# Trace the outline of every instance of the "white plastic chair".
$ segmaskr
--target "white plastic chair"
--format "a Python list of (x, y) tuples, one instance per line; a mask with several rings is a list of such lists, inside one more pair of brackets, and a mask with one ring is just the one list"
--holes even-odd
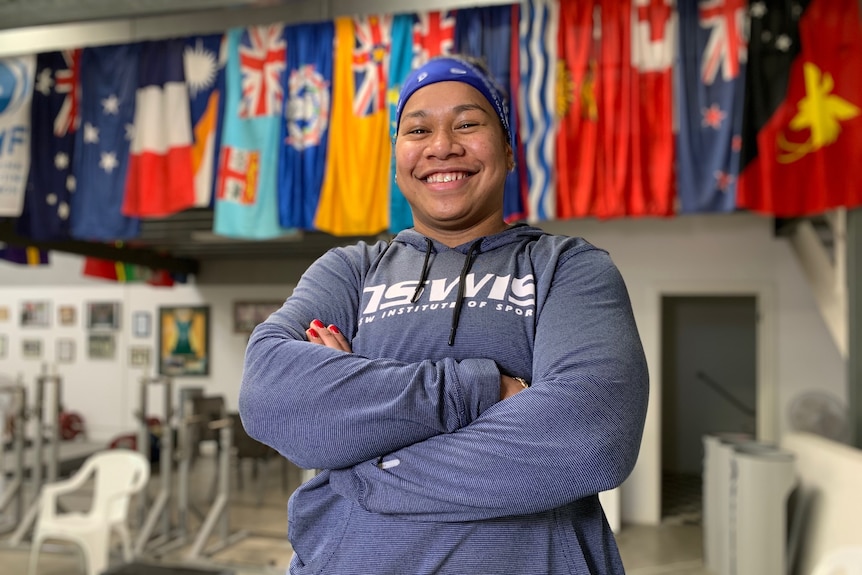
[[(131, 537), (127, 525), (127, 518), (131, 497), (145, 487), (150, 475), (150, 464), (147, 458), (138, 452), (126, 449), (111, 449), (91, 455), (76, 473), (68, 479), (43, 485), (40, 495), (40, 509), (34, 532), (30, 558), (29, 575), (35, 575), (41, 546), (47, 539), (57, 539), (75, 542), (82, 550), (88, 575), (101, 575), (108, 567), (112, 529), (116, 531), (122, 540), (124, 559), (128, 562), (132, 561)], [(78, 490), (94, 476), (91, 507), (85, 512), (58, 512), (58, 497)]]
[(826, 553), (817, 564), (812, 575), (862, 575), (862, 545), (857, 546), (846, 546), (838, 548)]

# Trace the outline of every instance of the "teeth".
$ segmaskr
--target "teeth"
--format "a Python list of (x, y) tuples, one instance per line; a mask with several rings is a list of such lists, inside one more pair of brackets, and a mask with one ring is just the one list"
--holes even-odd
[(427, 178), (427, 182), (432, 183), (445, 183), (454, 181), (462, 179), (467, 176), (462, 173), (448, 173), (444, 174), (441, 173), (437, 174), (433, 174)]

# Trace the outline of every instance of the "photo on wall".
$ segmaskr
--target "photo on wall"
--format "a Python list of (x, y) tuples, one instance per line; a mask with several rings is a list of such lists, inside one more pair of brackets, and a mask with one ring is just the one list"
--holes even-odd
[(75, 340), (71, 338), (61, 338), (56, 341), (56, 359), (58, 363), (72, 363), (74, 360)]
[(8, 343), (7, 340), (7, 336), (0, 334), (0, 358), (5, 358), (7, 354)]
[(38, 359), (42, 357), (42, 341), (39, 339), (24, 339), (22, 342), (22, 356), (26, 359)]
[(115, 358), (115, 340), (113, 334), (103, 333), (91, 333), (88, 337), (88, 355), (90, 359), (105, 360), (109, 360)]
[(209, 351), (209, 306), (170, 306), (158, 308), (158, 374), (169, 376), (204, 376), (209, 375), (210, 364)]
[(267, 319), (271, 313), (281, 308), (284, 302), (272, 300), (274, 301), (240, 301), (234, 302), (234, 333), (241, 333), (250, 334), (257, 325)]
[(119, 328), (120, 322), (120, 302), (87, 302), (87, 325), (88, 329), (101, 330), (115, 330)]
[(130, 349), (130, 365), (134, 367), (146, 367), (150, 365), (151, 361), (151, 348), (147, 346), (132, 346)]
[(75, 306), (69, 305), (63, 305), (58, 307), (58, 323), (62, 326), (74, 326), (76, 322), (76, 310)]
[(20, 325), (23, 327), (50, 327), (50, 303), (47, 301), (23, 301), (21, 307), (21, 320)]

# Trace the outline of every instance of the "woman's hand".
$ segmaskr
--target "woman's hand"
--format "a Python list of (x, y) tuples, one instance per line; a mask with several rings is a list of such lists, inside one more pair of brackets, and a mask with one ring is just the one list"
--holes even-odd
[(305, 331), (309, 342), (350, 353), (353, 351), (346, 339), (337, 327), (334, 325), (325, 326), (322, 321), (316, 319), (311, 322), (309, 328)]
[(519, 380), (507, 375), (501, 375), (500, 394), (500, 399), (502, 400), (514, 395), (519, 392), (527, 388)]

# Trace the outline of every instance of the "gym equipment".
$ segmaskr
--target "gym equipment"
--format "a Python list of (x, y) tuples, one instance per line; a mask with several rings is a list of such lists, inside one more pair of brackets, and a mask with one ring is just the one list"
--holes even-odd
[[(7, 414), (11, 415), (12, 431), (11, 443), (14, 462), (13, 463), (10, 482), (6, 482), (6, 460), (7, 444), (5, 437), (0, 448), (0, 533), (5, 533), (12, 530), (21, 522), (24, 504), (24, 491), (23, 487), (24, 473), (24, 439), (27, 414), (27, 391), (19, 376), (18, 384), (0, 386), (0, 395), (4, 400), (4, 406), (0, 411), (0, 430), (7, 430)], [(14, 506), (11, 515), (5, 515), (8, 506), (14, 502)]]

